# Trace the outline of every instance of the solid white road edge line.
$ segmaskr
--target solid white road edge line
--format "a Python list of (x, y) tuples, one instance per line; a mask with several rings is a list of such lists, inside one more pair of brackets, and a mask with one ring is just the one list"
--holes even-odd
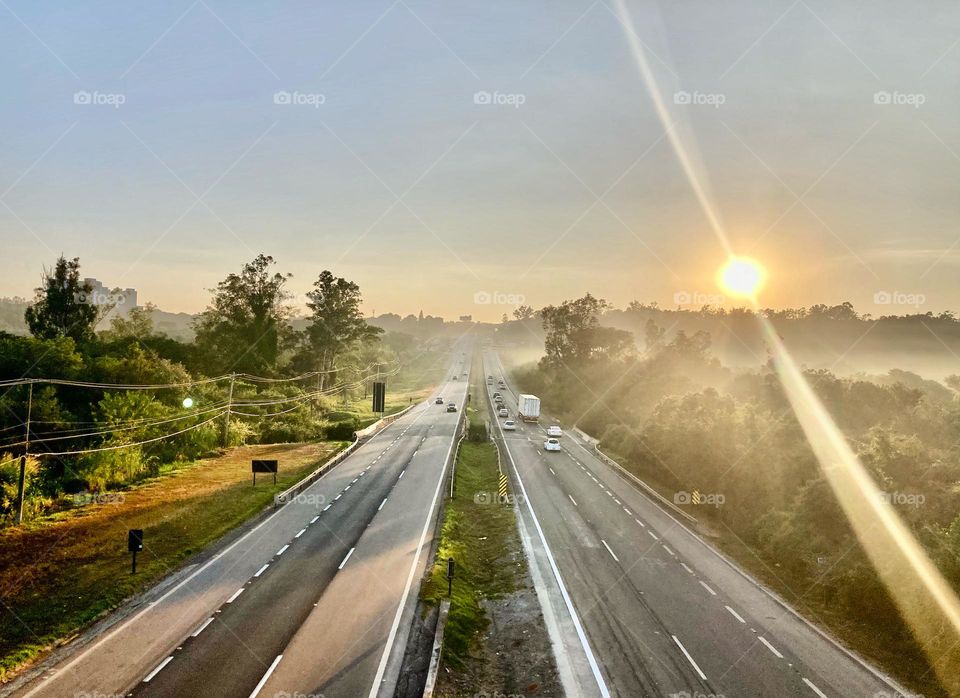
[(387, 500), (387, 498), (384, 498), (379, 506), (377, 510), (378, 511), (382, 510), (382, 509), (385, 504)]
[(673, 634), (672, 638), (689, 662), (694, 668), (702, 681), (707, 681), (707, 678), (702, 671), (696, 662), (689, 653), (677, 637)]
[(376, 674), (372, 683), (369, 698), (376, 698), (379, 692), (380, 687), (399, 627), (406, 601), (414, 580), (422, 551), (433, 517), (433, 512), (443, 485), (448, 463), (456, 441), (456, 433), (454, 433), (441, 471), (431, 504), (428, 510), (412, 565), (410, 569), (403, 593), (400, 599), (390, 631), (388, 635)]
[(563, 582), (556, 562), (530, 500), (512, 454), (504, 438), (502, 428), (498, 422), (499, 431), (525, 501), (541, 542), (564, 601), (575, 627), (577, 634), (603, 698), (610, 698), (610, 693), (603, 678), (596, 658), (592, 650), (568, 592)]
[(163, 668), (173, 660), (172, 654), (165, 659), (152, 671), (143, 679), (143, 683), (147, 683), (153, 679)]
[(277, 656), (251, 694), (249, 698), (256, 698), (256, 697), (262, 689), (276, 668), (282, 658), (283, 654)]

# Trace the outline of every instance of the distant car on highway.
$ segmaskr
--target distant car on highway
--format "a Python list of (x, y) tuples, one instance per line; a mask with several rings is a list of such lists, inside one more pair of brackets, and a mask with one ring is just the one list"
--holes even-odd
[(544, 442), (543, 447), (545, 451), (561, 451), (562, 449), (559, 440), (555, 438), (549, 438)]
[(507, 409), (502, 407), (498, 411), (498, 416), (501, 417), (508, 417), (509, 413)]
[(556, 437), (558, 438), (563, 436), (562, 428), (558, 425), (552, 425), (547, 428), (546, 432), (549, 437)]
[(503, 423), (502, 428), (505, 430), (516, 430), (517, 426), (515, 421), (508, 419)]
[(493, 397), (496, 401), (496, 399), (502, 397), (500, 392), (495, 392), (493, 393)]
[(456, 404), (451, 402), (452, 403), (447, 403), (447, 406), (446, 411), (449, 412), (456, 412), (457, 408)]
[(458, 377), (457, 375), (453, 375), (452, 378), (453, 381), (458, 381)]
[(444, 404), (444, 400), (442, 396), (437, 396), (435, 399), (435, 404)]

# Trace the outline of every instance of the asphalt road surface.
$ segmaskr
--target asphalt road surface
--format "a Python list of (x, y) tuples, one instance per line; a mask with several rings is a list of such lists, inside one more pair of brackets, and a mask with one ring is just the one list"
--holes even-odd
[[(396, 680), (422, 572), (425, 568), (448, 461), (461, 412), (450, 413), (432, 397), (378, 433), (300, 495), (215, 556), (157, 589), (142, 609), (112, 627), (19, 692), (26, 696), (98, 695), (131, 693), (136, 696), (243, 696), (287, 694), (322, 694), (327, 698), (388, 694)], [(460, 345), (439, 394), (461, 407), (467, 390), (470, 352)]]
[[(539, 425), (518, 423), (517, 431), (493, 430), (505, 446), (505, 467), (511, 477), (519, 514), (539, 533), (531, 536), (534, 548), (547, 548), (556, 568), (543, 570), (544, 586), (561, 584), (573, 605), (570, 610), (584, 630), (581, 660), (565, 682), (568, 694), (631, 696), (726, 696), (871, 697), (896, 695), (896, 684), (858, 660), (796, 615), (682, 524), (680, 515), (659, 503), (596, 456), (589, 443), (565, 429), (561, 452), (546, 452), (543, 447), (550, 418), (542, 417)], [(495, 352), (484, 353), (484, 373), (495, 377), (487, 392), (501, 391), (512, 419), (516, 419), (516, 394)], [(571, 644), (568, 638), (558, 637), (553, 644)], [(496, 379), (505, 379), (507, 388), (497, 388)]]

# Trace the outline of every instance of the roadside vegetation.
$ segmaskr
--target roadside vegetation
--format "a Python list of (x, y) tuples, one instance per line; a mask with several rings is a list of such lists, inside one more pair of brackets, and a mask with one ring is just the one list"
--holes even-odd
[[(302, 445), (291, 444), (237, 447), (221, 457), (166, 465), (161, 474), (121, 492), (76, 496), (78, 506), (24, 526), (0, 529), (0, 588), (6, 613), (0, 615), (0, 682), (5, 681), (10, 672), (67, 639), (135, 594), (150, 588), (182, 563), (269, 505), (275, 494), (292, 485), (347, 445), (345, 441)], [(249, 460), (256, 458), (276, 458), (280, 466), (276, 486), (269, 476), (262, 476), (253, 487)], [(137, 575), (131, 574), (131, 561), (127, 549), (127, 531), (133, 527), (145, 530), (144, 551), (138, 555)]]
[(307, 296), (308, 316), (297, 319), (286, 287), (291, 275), (276, 272), (274, 259), (262, 254), (212, 288), (208, 308), (194, 321), (195, 341), (175, 340), (154, 329), (151, 305), (117, 314), (111, 304), (91, 304), (91, 288), (83, 281), (78, 260), (58, 259), (24, 313), (30, 336), (0, 332), (0, 527), (14, 519), (21, 454), (28, 453), (24, 517), (32, 520), (74, 507), (74, 493), (117, 491), (157, 475), (169, 464), (213, 455), (223, 448), (241, 445), (349, 439), (354, 431), (375, 420), (369, 406), (371, 383), (379, 377), (389, 382), (389, 409), (394, 412), (438, 379), (431, 369), (443, 347), (368, 325), (361, 312), (359, 286), (328, 271), (321, 272)]
[[(453, 558), (456, 566), (450, 609), (445, 629), (436, 696), (519, 694), (537, 693), (544, 676), (555, 675), (550, 649), (537, 651), (526, 645), (540, 640), (548, 647), (541, 617), (512, 617), (508, 629), (490, 632), (492, 605), (522, 590), (534, 599), (525, 607), (539, 608), (527, 574), (527, 565), (518, 532), (513, 505), (498, 502), (499, 475), (496, 446), (487, 438), (488, 413), (484, 399), (482, 368), (478, 358), (473, 367), (471, 389), (473, 398), (467, 410), (470, 428), (460, 450), (455, 473), (455, 497), (447, 500), (434, 566), (421, 591), (421, 600), (436, 606), (447, 596), (447, 558)], [(492, 636), (509, 634), (515, 631), (522, 639)], [(509, 642), (511, 653), (497, 650)]]
[[(537, 316), (543, 326), (545, 355), (536, 365), (525, 365), (514, 372), (520, 387), (542, 397), (551, 412), (600, 439), (600, 448), (699, 518), (718, 544), (805, 615), (817, 621), (922, 694), (941, 695), (945, 690), (863, 549), (827, 483), (769, 361), (754, 369), (728, 369), (713, 354), (710, 334), (669, 331), (652, 320), (646, 324), (641, 352), (630, 332), (599, 323), (607, 304), (589, 296), (542, 309)], [(953, 377), (942, 383), (895, 369), (884, 375), (841, 378), (826, 370), (807, 371), (806, 377), (881, 490), (953, 588), (960, 591), (960, 398), (960, 379)], [(939, 658), (941, 675), (952, 675), (960, 682), (960, 662), (956, 648), (947, 648)], [(946, 691), (960, 694), (960, 683), (953, 683)], [(692, 501), (694, 491), (702, 495), (700, 505)], [(930, 619), (936, 628), (942, 619)]]

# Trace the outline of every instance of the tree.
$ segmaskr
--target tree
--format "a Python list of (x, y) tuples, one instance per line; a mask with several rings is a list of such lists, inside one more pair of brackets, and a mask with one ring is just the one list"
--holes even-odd
[(33, 304), (26, 309), (24, 316), (32, 335), (41, 339), (53, 339), (70, 336), (79, 345), (85, 343), (94, 338), (94, 328), (98, 319), (98, 309), (89, 296), (94, 289), (81, 281), (79, 270), (79, 258), (68, 260), (61, 255), (52, 272), (45, 269), (42, 287), (36, 289)]
[(328, 381), (339, 357), (360, 343), (376, 339), (384, 330), (367, 324), (360, 307), (362, 298), (358, 285), (341, 277), (335, 277), (329, 270), (324, 270), (313, 285), (313, 289), (307, 293), (308, 301), (307, 305), (311, 312), (308, 326), (301, 336), (297, 362), (301, 367), (324, 372), (319, 383), (321, 390)]
[(126, 316), (118, 315), (111, 318), (111, 329), (103, 333), (109, 339), (120, 339), (125, 338), (144, 339), (154, 334), (153, 314), (157, 308), (152, 302), (143, 307), (136, 307), (129, 310)]
[[(545, 360), (549, 363), (568, 365), (590, 360), (604, 351), (603, 346), (598, 345), (599, 314), (609, 307), (605, 300), (595, 298), (589, 293), (582, 298), (564, 302), (558, 306), (547, 306), (540, 311), (545, 333)], [(603, 338), (609, 340), (614, 338), (608, 335)]]
[(645, 325), (645, 338), (646, 348), (648, 352), (652, 352), (662, 346), (663, 341), (666, 333), (666, 330), (657, 324), (652, 318), (648, 318)]
[(521, 321), (528, 320), (534, 317), (535, 312), (531, 306), (522, 304), (513, 311), (513, 315), (515, 319)]
[(287, 303), (291, 296), (283, 289), (291, 274), (270, 273), (270, 268), (275, 262), (271, 256), (260, 254), (251, 262), (245, 264), (240, 274), (231, 274), (214, 289), (211, 305), (195, 321), (196, 343), (205, 357), (209, 367), (217, 372), (235, 371), (261, 375), (275, 372), (282, 348), (292, 334), (289, 324), (291, 310)]

